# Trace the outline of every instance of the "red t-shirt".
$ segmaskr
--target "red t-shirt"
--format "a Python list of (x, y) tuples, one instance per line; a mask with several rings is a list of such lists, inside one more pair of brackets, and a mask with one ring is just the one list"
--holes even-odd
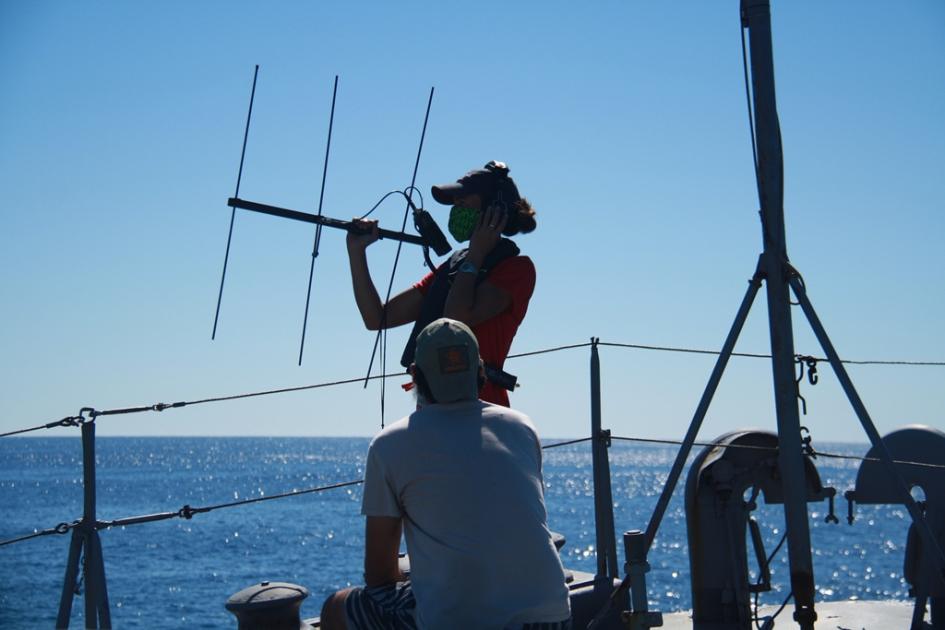
[[(485, 281), (506, 291), (511, 297), (510, 305), (503, 311), (494, 317), (478, 324), (472, 328), (479, 344), (480, 356), (484, 362), (495, 367), (502, 369), (515, 334), (524, 317), (535, 286), (536, 274), (532, 261), (527, 256), (516, 256), (503, 260), (486, 275)], [(480, 392), (480, 398), (485, 401), (509, 407), (508, 391), (488, 381)], [(434, 281), (434, 273), (430, 272), (414, 286), (425, 295)]]

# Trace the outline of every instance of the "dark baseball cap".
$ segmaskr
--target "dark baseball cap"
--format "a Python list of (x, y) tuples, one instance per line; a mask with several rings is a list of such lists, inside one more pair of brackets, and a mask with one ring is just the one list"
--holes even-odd
[(481, 169), (470, 171), (455, 183), (432, 186), (432, 197), (439, 203), (446, 205), (453, 205), (457, 199), (471, 195), (479, 195), (485, 208), (498, 201), (507, 208), (521, 199), (517, 188), (512, 178), (508, 176), (509, 168), (505, 163), (492, 160)]

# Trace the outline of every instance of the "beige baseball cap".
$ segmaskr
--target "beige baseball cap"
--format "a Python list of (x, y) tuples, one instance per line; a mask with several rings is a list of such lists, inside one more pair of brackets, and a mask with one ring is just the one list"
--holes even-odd
[(479, 349), (477, 340), (470, 328), (461, 322), (447, 318), (440, 318), (427, 325), (417, 336), (414, 362), (422, 371), (433, 395), (440, 404), (468, 400), (478, 399), (478, 377), (480, 366)]

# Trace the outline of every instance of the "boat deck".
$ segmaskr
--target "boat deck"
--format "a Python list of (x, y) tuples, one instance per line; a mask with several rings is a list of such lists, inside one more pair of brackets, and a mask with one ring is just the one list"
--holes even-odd
[[(819, 630), (859, 630), (882, 629), (904, 629), (910, 626), (913, 608), (912, 602), (886, 601), (837, 601), (835, 602), (817, 602), (815, 607), (818, 617), (816, 625)], [(687, 612), (663, 614), (664, 625), (663, 630), (679, 630), (692, 628), (691, 615)], [(797, 627), (792, 618), (793, 610), (789, 603), (776, 619), (775, 627)], [(761, 606), (759, 613), (761, 617), (773, 614), (779, 606)]]

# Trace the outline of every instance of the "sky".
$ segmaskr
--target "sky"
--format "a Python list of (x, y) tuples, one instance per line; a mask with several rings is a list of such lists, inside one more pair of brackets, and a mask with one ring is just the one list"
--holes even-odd
[[(719, 350), (762, 251), (739, 34), (738, 2), (516, 2), (492, 7), (455, 2), (39, 2), (0, 2), (0, 217), (0, 433), (35, 426), (93, 407), (100, 410), (185, 401), (364, 377), (375, 338), (363, 328), (353, 299), (342, 231), (325, 230), (316, 262), (304, 362), (297, 364), (313, 237), (311, 225), (237, 211), (216, 340), (211, 333), (237, 175), (254, 67), (260, 68), (239, 196), (312, 213), (317, 210), (334, 77), (339, 83), (322, 213), (342, 220), (363, 214), (387, 192), (410, 184), (429, 92), (435, 88), (417, 179), (425, 205), (444, 228), (448, 209), (433, 202), (429, 190), (493, 159), (507, 162), (518, 187), (537, 209), (538, 229), (516, 240), (538, 269), (537, 288), (511, 353), (527, 353), (590, 341)], [(783, 140), (788, 251), (838, 352), (846, 360), (945, 361), (945, 200), (945, 3), (772, 1), (775, 76)], [(98, 435), (236, 435), (369, 436), (380, 428), (380, 380), (150, 413), (99, 418)], [(603, 425), (619, 436), (678, 439), (685, 433), (714, 363), (714, 356), (601, 347)], [(549, 439), (590, 434), (589, 347), (508, 360), (521, 385), (511, 399)], [(880, 433), (914, 422), (945, 429), (945, 367), (850, 365), (849, 372)], [(733, 358), (699, 435), (705, 440), (740, 427), (775, 428), (770, 361)], [(829, 366), (820, 364), (818, 385), (802, 384), (813, 441), (867, 441)], [(736, 350), (769, 352), (765, 300), (760, 293)], [(383, 240), (369, 249), (371, 267), (382, 294), (390, 278), (397, 245)], [(387, 380), (384, 421), (409, 414), (415, 404), (398, 377)], [(425, 273), (419, 248), (404, 246), (393, 282), (397, 291)], [(824, 357), (801, 312), (793, 309), (797, 353)], [(399, 229), (404, 203), (389, 199), (374, 214), (384, 228)], [(386, 372), (396, 372), (407, 328), (390, 331)], [(30, 434), (74, 436), (77, 429), (58, 428)]]

